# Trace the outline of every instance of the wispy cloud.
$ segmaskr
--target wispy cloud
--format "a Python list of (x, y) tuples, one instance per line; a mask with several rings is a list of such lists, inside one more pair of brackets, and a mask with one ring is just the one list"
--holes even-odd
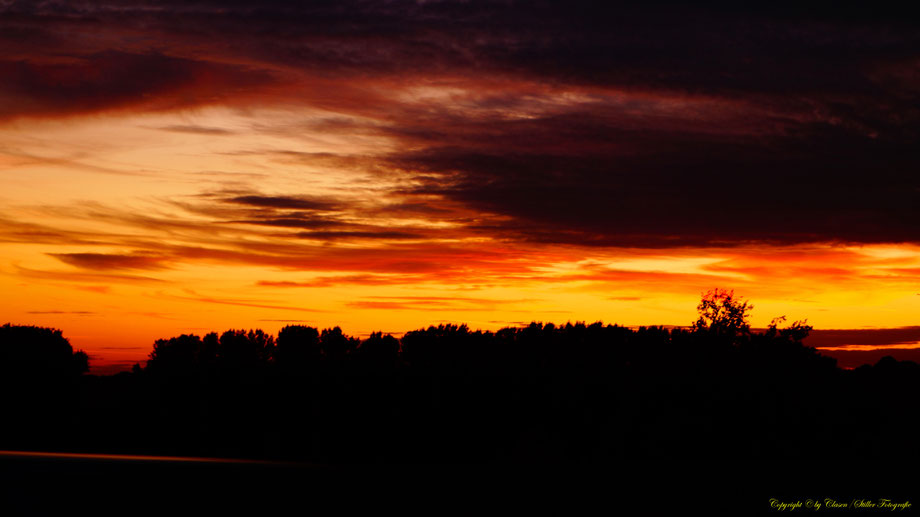
[(428, 296), (377, 296), (346, 303), (350, 307), (366, 309), (403, 310), (439, 310), (462, 311), (490, 311), (501, 306), (512, 306), (537, 301), (532, 299), (522, 299), (514, 300), (466, 297)]
[(166, 257), (161, 256), (137, 254), (131, 255), (92, 253), (49, 253), (49, 255), (65, 263), (81, 268), (95, 270), (119, 270), (123, 269), (134, 270), (157, 270), (165, 268)]
[(212, 136), (227, 135), (233, 134), (233, 131), (223, 128), (192, 125), (170, 125), (168, 126), (155, 127), (154, 129), (171, 132), (193, 134)]
[(83, 315), (94, 315), (98, 313), (91, 311), (74, 311), (52, 310), (46, 310), (44, 311), (26, 311), (27, 314), (32, 314), (36, 315), (45, 314), (60, 314)]
[(282, 310), (304, 312), (328, 312), (324, 310), (306, 307), (275, 304), (268, 302), (264, 302), (260, 300), (237, 299), (231, 298), (218, 298), (202, 295), (193, 292), (188, 296), (181, 295), (161, 294), (157, 296), (183, 300), (187, 300), (196, 302), (238, 306), (277, 310)]
[(66, 271), (33, 269), (15, 266), (15, 270), (17, 275), (28, 278), (39, 279), (97, 284), (101, 282), (116, 283), (140, 284), (157, 283), (165, 283), (166, 280), (147, 276), (143, 276), (115, 273), (101, 273)]

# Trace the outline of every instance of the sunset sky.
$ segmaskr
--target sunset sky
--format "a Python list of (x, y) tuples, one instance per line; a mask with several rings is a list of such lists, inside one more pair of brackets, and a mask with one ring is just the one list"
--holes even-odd
[(236, 328), (278, 329), (287, 324), (334, 326), (359, 337), (377, 329), (395, 334), (446, 321), (488, 330), (535, 321), (689, 325), (703, 290), (726, 287), (754, 303), (752, 325), (762, 327), (781, 314), (825, 330), (816, 345), (915, 346), (920, 334), (920, 30), (905, 12), (793, 8), (794, 3), (744, 10), (728, 3), (707, 7), (647, 2), (643, 8), (593, 2), (332, 1), (328, 2), (111, 0), (106, 2), (0, 0), (0, 322), (61, 328), (75, 348), (87, 350), (95, 373), (112, 372), (145, 360), (155, 338)]

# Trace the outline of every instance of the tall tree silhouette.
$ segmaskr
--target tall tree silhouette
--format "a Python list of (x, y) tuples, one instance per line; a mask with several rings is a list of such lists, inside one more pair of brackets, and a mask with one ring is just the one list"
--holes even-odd
[(740, 335), (746, 335), (750, 333), (750, 326), (747, 320), (749, 312), (753, 309), (753, 305), (739, 297), (736, 298), (733, 291), (716, 288), (703, 294), (701, 301), (697, 308), (699, 317), (694, 324), (694, 329), (699, 332), (705, 332), (722, 337), (734, 337)]

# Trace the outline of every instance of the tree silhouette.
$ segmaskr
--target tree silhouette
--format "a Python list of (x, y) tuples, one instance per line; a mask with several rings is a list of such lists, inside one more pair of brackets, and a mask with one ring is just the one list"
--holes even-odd
[(778, 337), (782, 339), (790, 340), (797, 343), (801, 343), (809, 334), (813, 327), (807, 324), (807, 320), (800, 321), (796, 321), (788, 327), (784, 328), (778, 328), (778, 325), (786, 320), (786, 316), (781, 316), (773, 319), (767, 329), (765, 336), (772, 338)]
[(323, 355), (327, 362), (338, 364), (343, 361), (356, 350), (360, 342), (358, 338), (349, 337), (344, 334), (340, 327), (336, 327), (322, 330), (320, 337), (320, 344)]
[(289, 325), (279, 331), (274, 354), (275, 362), (283, 367), (304, 367), (308, 365), (315, 365), (322, 359), (322, 350), (320, 346), (320, 335), (316, 328), (299, 325)]
[(74, 352), (67, 338), (64, 338), (60, 330), (33, 326), (15, 326), (8, 323), (0, 327), (0, 369), (5, 376), (34, 376), (65, 377), (83, 374), (89, 370), (88, 356), (82, 351)]
[(202, 349), (202, 341), (198, 335), (183, 335), (167, 339), (160, 339), (155, 342), (146, 367), (151, 371), (177, 373), (190, 370), (199, 364), (199, 355)]
[(20, 326), (7, 324), (0, 327), (0, 417), (3, 423), (0, 427), (0, 449), (34, 449), (52, 446), (57, 447), (69, 439), (68, 433), (61, 433), (62, 429), (70, 429), (80, 395), (79, 386), (87, 377), (82, 375), (89, 370), (88, 356), (81, 351), (75, 352), (60, 330), (33, 326)]
[(704, 332), (721, 337), (734, 337), (740, 335), (748, 335), (750, 331), (750, 326), (747, 320), (749, 312), (753, 309), (753, 305), (734, 296), (734, 291), (716, 288), (703, 294), (701, 301), (697, 308), (699, 316), (693, 326), (697, 332)]
[[(765, 330), (751, 329), (747, 319), (752, 306), (728, 290), (715, 289), (702, 295), (694, 328), (628, 327), (598, 323), (536, 323), (494, 331), (473, 331), (465, 325), (442, 324), (406, 333), (401, 339), (377, 331), (364, 340), (345, 335), (339, 327), (323, 329), (297, 325), (285, 326), (275, 337), (258, 330), (234, 330), (202, 336), (184, 335), (155, 341), (147, 366), (112, 376), (79, 376), (86, 368), (86, 355), (73, 350), (57, 330), (27, 327), (0, 326), (0, 412), (6, 419), (0, 429), (0, 449), (44, 449), (302, 460), (330, 463), (512, 461), (565, 459), (609, 462), (621, 459), (751, 458), (800, 457), (815, 445), (802, 436), (822, 436), (834, 455), (868, 454), (889, 442), (910, 458), (919, 458), (920, 416), (903, 410), (920, 387), (918, 364), (888, 358), (853, 371), (839, 369), (833, 359), (802, 343), (812, 328), (803, 321), (783, 327), (784, 318), (776, 318)], [(841, 422), (833, 416), (854, 411), (877, 414), (881, 417)], [(739, 433), (712, 433), (732, 425)]]
[(247, 331), (243, 330), (229, 330), (220, 335), (217, 352), (218, 360), (226, 365), (236, 367), (250, 367), (269, 362), (275, 349), (274, 336), (265, 333), (260, 329)]
[(360, 359), (367, 366), (379, 368), (385, 368), (394, 366), (398, 358), (400, 347), (400, 343), (396, 338), (389, 334), (383, 335), (382, 332), (375, 332), (370, 334), (369, 338), (363, 341), (357, 351)]
[(406, 333), (401, 340), (401, 357), (414, 368), (444, 370), (467, 370), (481, 363), (496, 360), (488, 355), (483, 343), (491, 337), (491, 333), (485, 333), (481, 331), (471, 332), (467, 325), (440, 324), (438, 327), (430, 326), (426, 329), (420, 329)]

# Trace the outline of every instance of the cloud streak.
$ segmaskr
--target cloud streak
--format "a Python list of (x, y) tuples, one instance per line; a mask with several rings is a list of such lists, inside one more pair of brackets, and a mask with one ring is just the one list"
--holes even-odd
[(83, 269), (98, 270), (155, 270), (164, 269), (165, 257), (161, 256), (137, 254), (131, 255), (92, 253), (50, 253), (49, 255), (63, 262)]

